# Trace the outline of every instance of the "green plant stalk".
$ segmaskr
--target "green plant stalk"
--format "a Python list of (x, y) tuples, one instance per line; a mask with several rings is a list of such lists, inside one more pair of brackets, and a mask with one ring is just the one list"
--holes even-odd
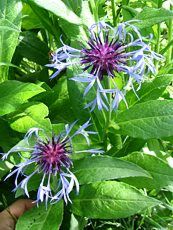
[[(160, 42), (161, 28), (159, 23), (157, 26), (157, 40), (155, 50), (158, 54), (160, 50)], [(155, 61), (156, 71), (158, 71), (158, 61), (157, 60)]]
[(0, 79), (0, 83), (4, 82), (4, 81), (8, 80), (8, 77), (9, 67), (5, 66), (0, 66), (0, 76), (1, 74)]
[(160, 51), (160, 55), (161, 53), (162, 55), (167, 52), (169, 48), (173, 46), (173, 40), (171, 40), (171, 42), (167, 44), (167, 46)]
[[(157, 38), (155, 50), (158, 54), (160, 50), (160, 41), (161, 29), (160, 22), (157, 26)], [(158, 61), (157, 60), (155, 61), (156, 71), (158, 71)], [(162, 7), (162, 2), (158, 1), (158, 8)]]
[(90, 3), (91, 7), (94, 17), (95, 21), (98, 22), (99, 21), (98, 12), (98, 8), (96, 4), (95, 0), (90, 0)]
[(52, 179), (51, 183), (52, 189), (54, 192), (55, 194), (57, 191), (58, 177), (57, 176), (58, 175), (54, 176), (50, 179)]
[(116, 20), (115, 9), (115, 5), (114, 0), (111, 0), (112, 13), (113, 17), (113, 25), (116, 26)]
[[(91, 112), (90, 117), (91, 115), (92, 122), (94, 125), (98, 134), (99, 141), (101, 142), (102, 140), (99, 130), (97, 129), (97, 125), (95, 124), (95, 120), (93, 115), (92, 114)], [(103, 116), (105, 117), (104, 113)], [(89, 109), (88, 110), (89, 112)]]
[[(169, 45), (172, 40), (172, 36), (173, 30), (172, 28), (173, 24), (173, 20), (171, 19), (170, 18), (168, 25), (168, 43)], [(172, 47), (170, 46), (167, 52), (167, 63), (169, 64), (171, 62), (172, 54)], [(170, 10), (172, 11), (173, 10), (173, 6), (171, 4), (170, 6)]]
[[(93, 114), (92, 116), (92, 112), (90, 112), (90, 108), (88, 108), (88, 112), (89, 112), (93, 123), (98, 133), (99, 141), (102, 142), (102, 136), (97, 128), (97, 124), (96, 126), (95, 121)], [(101, 110), (104, 120), (106, 120), (106, 116), (103, 110)], [(97, 93), (96, 90), (95, 86), (94, 89), (95, 95)], [(86, 102), (87, 104), (87, 101)]]
[[(112, 96), (113, 95), (109, 94), (109, 110), (107, 122), (108, 124), (107, 128), (108, 127), (111, 120), (112, 110), (112, 105), (111, 107), (112, 103)], [(107, 81), (108, 79), (108, 89), (111, 89), (111, 84), (110, 77), (108, 77)]]
[(29, 2), (29, 5), (33, 11), (38, 17), (40, 20), (40, 21), (44, 27), (45, 27), (47, 31), (53, 35), (55, 40), (58, 45), (59, 42), (59, 37), (57, 37), (61, 34), (59, 34), (59, 30), (54, 25), (50, 23), (49, 19), (42, 17), (42, 16), (35, 8), (33, 3)]
[[(112, 108), (111, 103), (112, 105), (112, 98), (110, 93), (109, 95), (109, 109), (108, 114), (105, 115), (107, 115), (105, 119), (105, 126), (103, 138), (103, 142), (105, 143), (105, 148), (106, 146), (105, 150), (107, 151), (107, 132), (110, 124), (112, 112)], [(109, 90), (111, 87), (111, 82), (109, 77), (107, 77), (107, 86)]]

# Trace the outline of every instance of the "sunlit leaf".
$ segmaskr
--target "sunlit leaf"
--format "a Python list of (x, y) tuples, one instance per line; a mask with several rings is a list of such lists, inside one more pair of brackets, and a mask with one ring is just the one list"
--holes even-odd
[(113, 181), (107, 181), (105, 182), (99, 182), (81, 186), (80, 192), (78, 196), (76, 195), (73, 196), (72, 212), (77, 215), (92, 218), (108, 219), (128, 217), (132, 215), (143, 211), (157, 205), (161, 202), (157, 200), (144, 195), (136, 189), (124, 183)]
[(16, 226), (16, 230), (58, 230), (60, 227), (62, 221), (63, 215), (63, 202), (61, 201), (53, 205), (49, 205), (47, 209), (46, 209), (45, 205), (42, 205), (38, 207), (35, 207), (27, 212), (21, 217), (19, 219)]
[[(10, 63), (16, 47), (18, 42), (18, 37), (20, 32), (21, 24), (21, 16), (22, 5), (20, 0), (9, 0), (5, 1), (0, 1), (0, 63)], [(0, 82), (2, 82), (7, 79), (8, 79), (8, 72), (9, 66), (0, 66)]]
[(17, 81), (7, 81), (5, 82), (0, 84), (0, 90), (1, 94), (0, 101), (0, 114), (1, 116), (15, 111), (20, 105), (28, 101), (28, 99), (29, 99), (38, 94), (45, 91), (44, 89), (39, 86), (36, 85), (31, 83), (24, 83)]

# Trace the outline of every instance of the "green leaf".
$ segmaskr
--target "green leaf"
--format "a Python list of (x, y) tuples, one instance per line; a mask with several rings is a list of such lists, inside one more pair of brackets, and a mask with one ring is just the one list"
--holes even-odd
[(60, 35), (60, 31), (59, 28), (56, 28), (52, 21), (51, 16), (53, 16), (49, 14), (49, 12), (42, 8), (41, 8), (34, 3), (34, 1), (27, 1), (28, 6), (29, 5), (33, 12), (37, 17), (40, 21), (41, 24), (44, 29), (45, 29), (54, 36), (54, 40), (55, 38), (57, 45), (62, 45), (60, 44), (62, 43), (56, 41), (58, 41), (59, 41), (59, 38), (61, 34)]
[(104, 156), (93, 156), (95, 157), (90, 157), (78, 160), (79, 161), (74, 161), (74, 169), (73, 171), (75, 175), (78, 179), (80, 184), (84, 184), (99, 181), (129, 177), (136, 177), (140, 176), (145, 177), (150, 177), (149, 173), (144, 170), (136, 165), (134, 164), (129, 164), (129, 162), (118, 159), (119, 158)]
[(156, 139), (164, 137), (168, 137), (173, 135), (173, 102), (168, 100), (153, 100), (151, 101), (150, 101), (138, 104), (125, 111), (118, 114), (116, 120), (117, 124), (120, 128), (117, 132), (121, 133), (119, 134), (127, 135), (131, 137), (145, 139), (156, 138)]
[(152, 82), (148, 82), (144, 83), (140, 91), (139, 92), (138, 97), (139, 95), (140, 101), (138, 102), (145, 102), (143, 101), (153, 100), (158, 98), (162, 95), (165, 90), (167, 86), (169, 86), (172, 81), (173, 83), (173, 74), (164, 74), (155, 78)]
[[(20, 32), (21, 24), (21, 15), (22, 5), (20, 0), (7, 0), (5, 1), (0, 1), (0, 51), (0, 63), (10, 63), (16, 47), (18, 42), (18, 37)], [(9, 67), (7, 66), (0, 66), (0, 82), (2, 82), (7, 79), (8, 79), (8, 71)]]
[[(32, 191), (37, 191), (42, 180), (42, 175), (38, 173), (39, 174), (37, 174), (30, 178), (30, 180), (28, 182), (27, 189), (29, 193)], [(15, 198), (17, 198), (21, 196), (25, 196), (25, 190), (19, 187), (16, 191), (15, 194)]]
[(73, 110), (69, 98), (67, 86), (67, 79), (65, 78), (60, 78), (55, 86), (56, 87), (53, 87), (52, 91), (48, 96), (46, 95), (45, 94), (44, 101), (49, 107), (50, 112), (50, 116), (51, 120), (55, 123), (61, 123), (59, 122), (69, 123), (73, 122), (75, 119), (73, 112)]
[(160, 23), (167, 20), (171, 19), (173, 16), (173, 12), (169, 10), (167, 10), (163, 8), (156, 9), (156, 8), (145, 7), (142, 12), (138, 13), (138, 15), (134, 18), (140, 20), (139, 22), (135, 23), (135, 25), (142, 29), (153, 26), (155, 24)]
[(89, 111), (86, 109), (84, 109), (85, 105), (85, 98), (83, 97), (83, 93), (84, 85), (74, 81), (70, 80), (68, 80), (67, 83), (69, 96), (70, 102), (71, 103), (74, 114), (76, 117), (82, 119), (82, 121), (86, 121), (89, 117)]
[(50, 121), (47, 117), (49, 113), (47, 106), (42, 103), (29, 103), (19, 108), (21, 109), (13, 114), (11, 114), (12, 118), (10, 122), (10, 125), (12, 129), (19, 132), (26, 133), (30, 128), (35, 127), (42, 128), (46, 131), (51, 131), (51, 125)]
[(145, 144), (146, 142), (146, 140), (128, 137), (124, 143), (121, 149), (119, 151), (115, 145), (115, 147), (113, 146), (108, 152), (109, 155), (118, 157), (122, 157), (127, 155), (131, 153), (136, 151), (140, 151)]
[(15, 145), (17, 141), (19, 141), (18, 136), (17, 138), (16, 132), (15, 132), (9, 127), (9, 123), (3, 119), (1, 117), (0, 119), (0, 147), (4, 150), (2, 151), (6, 152)]
[(89, 27), (93, 24), (95, 23), (94, 18), (91, 12), (89, 5), (89, 1), (82, 1), (81, 10), (80, 16), (83, 24)]
[(0, 180), (1, 182), (1, 178), (6, 175), (6, 173), (10, 171), (10, 169), (14, 168), (13, 167), (13, 164), (12, 164), (7, 161), (3, 162), (4, 161), (0, 161)]
[(42, 26), (38, 17), (35, 15), (30, 6), (24, 3), (23, 2), (22, 16), (23, 14), (22, 24), (22, 28), (26, 30), (29, 30), (38, 28), (42, 28)]
[(73, 46), (79, 47), (78, 46), (78, 44), (85, 40), (86, 42), (88, 39), (84, 26), (84, 24), (86, 28), (91, 26), (91, 25), (95, 23), (93, 16), (90, 10), (89, 3), (88, 1), (81, 1), (81, 5), (80, 6), (78, 2), (78, 8), (76, 8), (76, 10), (80, 9), (78, 14), (80, 18), (81, 22), (81, 24), (80, 26), (68, 23), (70, 22), (63, 19), (61, 19), (59, 20), (59, 24), (64, 33), (66, 34), (67, 38), (69, 38), (72, 43), (73, 41)]
[[(76, 118), (76, 119), (80, 119), (80, 122), (83, 123), (91, 117), (92, 119), (95, 130), (96, 131), (98, 132), (98, 135), (101, 141), (100, 135), (101, 136), (103, 132), (103, 129), (101, 125), (102, 124), (103, 126), (104, 122), (104, 117), (102, 113), (104, 113), (104, 111), (103, 110), (101, 114), (100, 111), (95, 112), (97, 111), (92, 112), (88, 109), (86, 109), (84, 108), (87, 103), (86, 99), (88, 98), (86, 96), (85, 98), (83, 94), (84, 90), (84, 84), (77, 82), (73, 81), (69, 79), (67, 82), (68, 91), (69, 95), (69, 99), (73, 113)], [(73, 76), (75, 73), (75, 69), (74, 72), (70, 70), (69, 72), (69, 76)]]
[(81, 12), (81, 10), (82, 0), (75, 1), (73, 0), (63, 0), (63, 1), (66, 5), (68, 8), (69, 8), (79, 16)]
[(28, 99), (29, 99), (38, 94), (45, 91), (44, 89), (39, 86), (36, 85), (31, 83), (23, 83), (18, 81), (12, 80), (14, 81), (7, 81), (3, 83), (0, 84), (0, 90), (1, 94), (0, 101), (0, 114), (1, 116), (12, 112), (18, 109), (20, 105), (28, 101)]
[[(42, 41), (32, 32), (27, 31), (22, 33), (20, 39), (21, 37), (21, 42), (20, 42), (18, 47), (17, 48), (18, 53), (23, 57), (28, 59), (29, 60), (41, 65), (45, 65), (45, 64), (49, 63), (49, 57), (48, 52), (49, 54), (49, 49), (47, 45)], [(27, 51), (29, 50), (30, 52)]]
[(122, 13), (124, 21), (126, 21), (130, 20), (135, 17), (138, 12), (137, 10), (131, 7), (124, 5), (122, 5)]
[(78, 196), (74, 195), (72, 200), (73, 202), (71, 208), (73, 213), (80, 216), (84, 216), (90, 218), (108, 219), (121, 218), (128, 217), (132, 215), (143, 211), (148, 208), (150, 208), (161, 203), (157, 200), (144, 195), (136, 189), (124, 183), (113, 181), (107, 181), (105, 182), (99, 182), (82, 186), (81, 187), (80, 192)]
[(173, 170), (168, 164), (168, 163), (159, 158), (155, 156), (150, 155), (138, 152), (135, 152), (121, 159), (124, 159), (130, 162), (132, 162), (138, 165), (144, 169), (148, 172), (149, 172), (152, 177), (153, 178), (132, 178), (122, 179), (127, 183), (129, 183), (140, 188), (156, 189), (165, 187), (169, 185), (173, 185)]
[[(139, 100), (136, 96), (133, 91), (134, 90), (129, 91), (126, 96), (126, 99), (129, 107), (132, 107), (134, 104), (157, 99), (162, 95), (166, 88), (166, 87), (170, 85), (170, 84), (173, 80), (173, 74), (163, 74), (153, 79), (155, 80), (152, 81), (143, 83), (141, 88), (137, 93)], [(126, 110), (127, 108), (125, 104), (123, 103), (120, 104), (120, 109), (122, 110)]]
[(68, 7), (63, 1), (59, 0), (46, 0), (48, 1), (42, 0), (29, 0), (29, 2), (32, 2), (41, 7), (51, 12), (57, 16), (73, 24), (78, 24), (78, 26), (81, 22), (80, 18), (71, 10)]
[(71, 213), (71, 218), (70, 223), (69, 230), (82, 230), (86, 227), (84, 226), (87, 226), (87, 219), (84, 217), (76, 216), (72, 214)]
[(60, 227), (62, 221), (63, 215), (63, 203), (64, 202), (60, 201), (59, 202), (53, 205), (49, 205), (47, 209), (46, 210), (45, 204), (40, 205), (39, 207), (35, 207), (32, 209), (28, 211), (23, 215), (20, 217), (18, 221), (15, 229), (18, 230), (58, 230)]

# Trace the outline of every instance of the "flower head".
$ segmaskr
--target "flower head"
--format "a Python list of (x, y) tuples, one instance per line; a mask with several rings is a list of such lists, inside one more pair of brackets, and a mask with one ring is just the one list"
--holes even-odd
[(103, 41), (101, 39), (100, 35), (95, 34), (94, 38), (89, 40), (88, 44), (90, 48), (85, 48), (81, 51), (83, 54), (81, 61), (82, 65), (83, 64), (87, 66), (83, 69), (85, 70), (89, 69), (91, 66), (90, 74), (97, 74), (97, 75), (101, 81), (102, 80), (104, 75), (106, 75), (113, 76), (114, 72), (115, 71), (119, 71), (118, 65), (123, 64), (125, 60), (124, 59), (122, 53), (123, 55), (123, 50), (118, 51), (122, 44), (118, 42), (113, 39), (109, 42), (109, 33), (108, 31)]
[[(90, 107), (92, 111), (96, 106), (100, 109), (104, 108), (108, 111), (109, 100), (108, 102), (107, 93), (112, 93), (116, 95), (115, 98), (117, 101), (113, 100), (111, 107), (117, 109), (120, 101), (120, 98), (125, 101), (125, 94), (127, 86), (131, 85), (131, 88), (135, 91), (133, 84), (135, 82), (139, 83), (139, 88), (145, 77), (150, 72), (154, 74), (156, 71), (153, 61), (156, 60), (162, 60), (163, 57), (151, 50), (150, 46), (144, 42), (142, 37), (137, 27), (132, 24), (134, 21), (120, 23), (117, 28), (113, 28), (109, 25), (103, 22), (95, 23), (89, 30), (89, 40), (87, 41), (87, 45), (80, 50), (72, 48), (63, 43), (63, 47), (60, 48), (52, 54), (52, 64), (46, 65), (54, 68), (58, 70), (51, 76), (52, 79), (68, 66), (73, 65), (83, 66), (83, 73), (79, 73), (79, 75), (72, 78), (71, 79), (78, 82), (88, 83), (84, 93), (84, 97), (89, 92), (92, 87), (96, 87), (96, 97), (85, 107)], [(119, 89), (115, 81), (117, 73), (126, 79), (123, 87)], [(111, 83), (111, 88), (105, 89), (103, 82), (104, 78), (108, 78)]]
[[(75, 185), (77, 193), (79, 192), (79, 184), (77, 179), (73, 173), (70, 170), (73, 164), (70, 155), (73, 153), (72, 140), (76, 135), (82, 135), (86, 140), (89, 145), (89, 134), (96, 134), (94, 131), (85, 131), (90, 125), (89, 121), (88, 121), (80, 127), (77, 131), (70, 135), (72, 129), (76, 122), (70, 125), (65, 125), (65, 131), (60, 133), (58, 136), (54, 135), (50, 138), (45, 134), (44, 130), (37, 128), (33, 128), (28, 131), (24, 138), (24, 141), (27, 147), (18, 146), (14, 146), (10, 151), (3, 155), (2, 159), (4, 160), (13, 152), (19, 152), (20, 156), (21, 156), (20, 152), (26, 151), (30, 153), (30, 158), (24, 158), (24, 161), (16, 165), (16, 169), (11, 172), (6, 178), (6, 179), (15, 174), (16, 174), (15, 185), (14, 192), (19, 188), (24, 189), (26, 195), (29, 197), (28, 186), (28, 182), (34, 175), (39, 174), (41, 177), (39, 186), (37, 192), (37, 197), (36, 201), (37, 203), (45, 201), (47, 206), (48, 199), (49, 201), (56, 202), (63, 198), (66, 203), (69, 201), (71, 202), (69, 195)], [(76, 151), (77, 152), (81, 152), (100, 153), (103, 151), (92, 149), (86, 149), (88, 150)], [(54, 189), (52, 189), (51, 182), (52, 178), (54, 178), (54, 182), (56, 181), (56, 185)], [(30, 140), (34, 135), (34, 144), (30, 144)], [(18, 184), (19, 175), (24, 177)]]

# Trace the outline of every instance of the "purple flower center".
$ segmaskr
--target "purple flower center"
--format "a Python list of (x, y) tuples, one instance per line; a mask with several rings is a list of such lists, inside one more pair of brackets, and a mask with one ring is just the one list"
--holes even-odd
[(68, 154), (70, 154), (72, 151), (70, 143), (67, 137), (64, 141), (62, 141), (60, 140), (60, 136), (56, 137), (52, 137), (52, 140), (47, 140), (47, 142), (39, 141), (40, 142), (35, 145), (36, 149), (33, 153), (33, 158), (36, 158), (37, 161), (40, 166), (41, 170), (42, 170), (46, 173), (51, 173), (55, 174), (58, 172), (60, 172), (62, 167), (67, 167), (68, 169), (71, 165), (72, 164)]
[(86, 65), (87, 66), (83, 69), (86, 70), (91, 67), (91, 69), (90, 73), (93, 74), (97, 74), (100, 80), (102, 80), (105, 74), (113, 77), (114, 75), (113, 71), (120, 71), (119, 65), (125, 63), (125, 57), (123, 53), (124, 52), (123, 45), (113, 39), (109, 42), (108, 37), (108, 33), (103, 41), (102, 42), (100, 36), (96, 36), (96, 34), (94, 38), (91, 38), (88, 44), (91, 47), (88, 49), (86, 48), (81, 51), (84, 55), (82, 58), (81, 63)]

